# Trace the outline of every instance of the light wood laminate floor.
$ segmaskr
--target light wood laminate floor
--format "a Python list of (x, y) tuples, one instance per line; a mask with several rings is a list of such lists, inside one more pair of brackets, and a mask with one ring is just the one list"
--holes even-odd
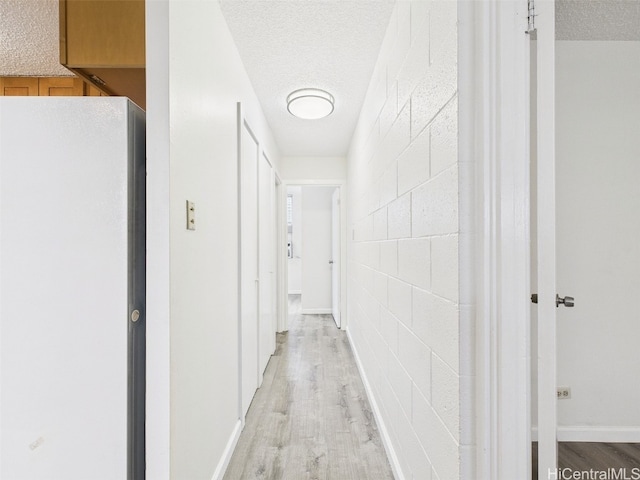
[[(570, 478), (570, 472), (580, 472), (593, 470), (599, 472), (606, 471), (613, 468), (617, 473), (610, 475), (610, 478), (619, 478), (629, 480), (637, 478), (640, 474), (640, 443), (610, 443), (588, 442), (558, 442), (558, 468), (570, 470), (565, 474), (566, 478)], [(537, 442), (532, 442), (532, 479), (538, 479), (538, 446)], [(539, 477), (543, 480), (549, 478), (549, 474), (544, 474)], [(591, 478), (601, 478), (597, 473)], [(615, 477), (612, 475), (622, 475)]]
[(290, 296), (290, 331), (277, 335), (277, 349), (267, 366), (262, 387), (257, 391), (247, 415), (246, 424), (225, 475), (224, 480), (256, 479), (275, 480), (281, 479), (300, 480), (305, 479), (348, 480), (352, 479), (375, 480), (394, 479), (345, 332), (337, 329), (331, 315), (299, 315), (299, 296)]

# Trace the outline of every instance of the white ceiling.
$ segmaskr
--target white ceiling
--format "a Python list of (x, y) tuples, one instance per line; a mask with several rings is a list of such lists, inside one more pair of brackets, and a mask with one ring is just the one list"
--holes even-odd
[[(393, 0), (220, 0), (222, 9), (266, 117), (271, 126), (282, 154), (286, 156), (345, 156), (348, 148), (378, 55), (380, 46), (390, 20), (394, 4)], [(286, 96), (294, 90), (307, 87), (322, 88), (335, 96), (335, 110), (330, 116), (320, 120), (301, 120), (290, 115), (286, 108)]]
[(640, 0), (556, 0), (556, 39), (561, 40), (619, 41), (640, 41)]
[[(289, 156), (341, 156), (346, 154), (383, 37), (393, 9), (394, 0), (220, 0), (222, 8), (254, 87), (283, 154)], [(58, 0), (0, 0), (0, 75), (57, 76), (71, 73), (58, 63)], [(640, 40), (640, 0), (556, 0), (556, 30), (558, 40)], [(336, 97), (336, 108), (333, 114), (325, 119), (314, 121), (296, 119), (287, 113), (285, 101), (291, 91), (305, 87), (325, 88)]]

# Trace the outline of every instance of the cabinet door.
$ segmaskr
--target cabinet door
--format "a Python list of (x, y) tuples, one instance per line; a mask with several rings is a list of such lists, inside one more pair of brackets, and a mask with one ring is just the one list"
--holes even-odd
[(113, 67), (142, 68), (145, 64), (145, 0), (60, 0), (60, 22), (61, 30), (60, 45), (61, 63), (70, 68), (95, 67)]
[(85, 87), (85, 95), (88, 96), (108, 96), (99, 90), (99, 89), (92, 85), (86, 82)]
[(38, 96), (39, 93), (38, 88), (38, 78), (34, 77), (0, 77), (0, 96)]
[(40, 78), (38, 91), (40, 96), (84, 96), (84, 83), (81, 79), (73, 77), (53, 77), (51, 78)]

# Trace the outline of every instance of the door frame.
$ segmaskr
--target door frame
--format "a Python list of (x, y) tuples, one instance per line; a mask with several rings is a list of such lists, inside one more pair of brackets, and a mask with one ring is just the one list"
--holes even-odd
[[(348, 322), (346, 313), (346, 267), (345, 263), (346, 255), (346, 217), (347, 213), (346, 206), (346, 180), (338, 180), (332, 179), (326, 180), (304, 179), (285, 179), (282, 184), (282, 192), (280, 200), (280, 215), (283, 220), (280, 230), (286, 239), (286, 206), (287, 188), (295, 186), (317, 186), (334, 187), (339, 188), (340, 202), (340, 297), (341, 321), (340, 329), (346, 329)], [(283, 287), (280, 295), (282, 304), (284, 306), (279, 319), (279, 326), (283, 325), (283, 331), (289, 329), (288, 301), (288, 271), (285, 251), (284, 260), (285, 268), (283, 268)], [(286, 247), (285, 242), (282, 242), (285, 249)]]
[(461, 362), (468, 361), (469, 378), (461, 377), (461, 478), (491, 480), (527, 479), (531, 477), (530, 320), (530, 221), (529, 46), (527, 31), (527, 1), (511, 2), (487, 0), (480, 2), (458, 2), (459, 163), (460, 171), (460, 256), (475, 269), (469, 280), (461, 278), (461, 307), (470, 309), (475, 329), (468, 335), (461, 330)]

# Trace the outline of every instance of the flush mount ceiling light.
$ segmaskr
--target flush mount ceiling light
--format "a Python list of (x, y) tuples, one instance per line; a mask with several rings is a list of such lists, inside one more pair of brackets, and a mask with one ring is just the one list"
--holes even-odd
[(294, 90), (287, 98), (287, 108), (290, 113), (295, 116), (302, 119), (318, 119), (323, 118), (331, 114), (334, 109), (334, 97), (329, 93), (321, 89), (309, 88)]

